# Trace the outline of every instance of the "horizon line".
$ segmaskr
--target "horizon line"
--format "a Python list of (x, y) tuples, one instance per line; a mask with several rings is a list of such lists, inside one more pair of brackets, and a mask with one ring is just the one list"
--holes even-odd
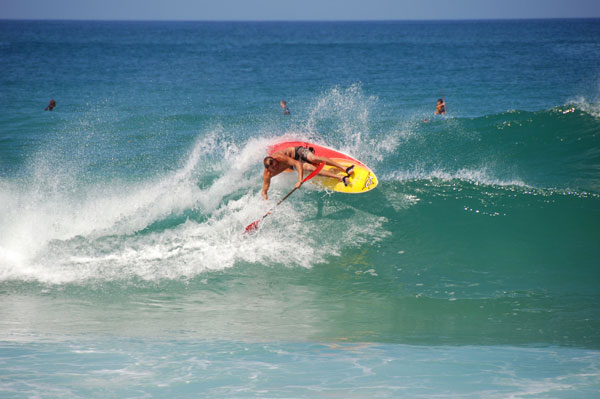
[(600, 15), (596, 17), (537, 17), (485, 18), (471, 18), (431, 19), (421, 19), (417, 18), (411, 19), (312, 19), (214, 19), (122, 19), (119, 18), (113, 19), (79, 18), (0, 18), (0, 21), (35, 21), (58, 22), (78, 22), (82, 21), (91, 22), (287, 22), (291, 23), (300, 22), (460, 22), (483, 21), (533, 21), (556, 20), (589, 20), (600, 19)]

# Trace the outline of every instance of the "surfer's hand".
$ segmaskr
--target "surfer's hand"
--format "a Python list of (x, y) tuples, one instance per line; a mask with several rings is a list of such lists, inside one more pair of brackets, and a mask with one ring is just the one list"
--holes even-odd
[(300, 181), (296, 183), (295, 187), (298, 189), (301, 187), (302, 183), (302, 181)]

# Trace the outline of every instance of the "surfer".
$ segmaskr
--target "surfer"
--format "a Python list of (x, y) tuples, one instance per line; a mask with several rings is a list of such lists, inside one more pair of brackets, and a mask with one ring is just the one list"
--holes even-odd
[(45, 109), (45, 111), (52, 111), (53, 109), (56, 105), (56, 101), (53, 99), (51, 99), (48, 105)]
[(440, 98), (440, 99), (437, 100), (436, 111), (433, 113), (436, 115), (441, 115), (446, 114), (446, 110), (445, 105), (446, 105), (444, 100)]
[(285, 100), (281, 100), (280, 105), (282, 107), (283, 111), (283, 115), (290, 115), (290, 111)]
[(344, 183), (345, 187), (349, 185), (349, 177), (353, 172), (354, 164), (347, 168), (340, 164), (328, 158), (314, 155), (314, 149), (310, 147), (296, 146), (298, 147), (289, 147), (275, 152), (270, 156), (265, 157), (263, 162), (265, 169), (263, 176), (263, 182), (262, 195), (263, 199), (268, 200), (267, 192), (270, 186), (271, 178), (279, 174), (288, 169), (296, 169), (298, 176), (298, 181), (294, 187), (299, 188), (302, 184), (304, 170), (311, 172), (315, 170), (317, 165), (322, 162), (335, 167), (345, 172), (345, 177), (326, 170), (320, 170), (319, 175), (337, 179)]

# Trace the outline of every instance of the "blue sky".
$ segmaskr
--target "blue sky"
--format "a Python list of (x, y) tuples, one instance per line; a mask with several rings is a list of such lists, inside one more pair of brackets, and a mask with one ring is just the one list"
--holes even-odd
[(90, 19), (113, 20), (408, 20), (447, 19), (493, 19), (516, 18), (572, 18), (589, 17), (600, 18), (600, 0), (393, 0), (189, 0), (0, 0), (0, 19)]

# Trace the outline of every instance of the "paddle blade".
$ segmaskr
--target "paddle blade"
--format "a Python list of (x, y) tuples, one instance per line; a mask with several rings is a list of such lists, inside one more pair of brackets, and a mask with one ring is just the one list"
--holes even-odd
[(244, 234), (254, 232), (258, 227), (258, 223), (259, 225), (260, 220), (257, 220), (253, 222), (246, 227), (245, 230)]

